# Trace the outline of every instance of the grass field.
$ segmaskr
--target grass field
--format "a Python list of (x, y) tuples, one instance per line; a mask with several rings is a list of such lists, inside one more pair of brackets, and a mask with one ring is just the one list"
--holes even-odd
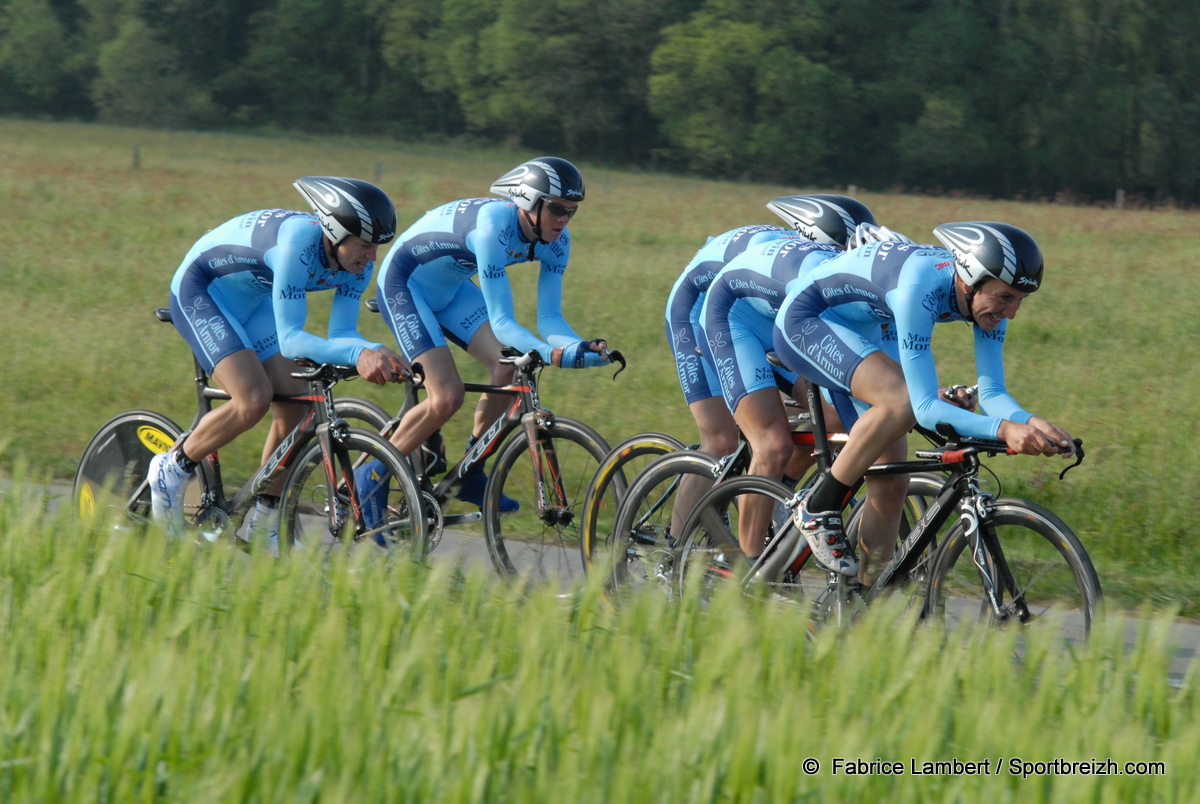
[[(68, 479), (90, 434), (113, 414), (136, 406), (162, 411), (186, 426), (194, 410), (188, 349), (171, 328), (153, 321), (150, 310), (166, 303), (169, 278), (190, 244), (205, 230), (249, 208), (302, 205), (290, 182), (304, 174), (354, 175), (377, 180), (396, 200), (403, 225), (445, 200), (485, 194), (490, 181), (530, 154), (402, 145), (381, 141), (152, 132), (79, 125), (0, 121), (0, 188), (6, 207), (6, 293), (0, 296), (1, 470), (23, 455), (36, 473)], [(999, 219), (1024, 227), (1040, 241), (1048, 260), (1045, 287), (1024, 306), (1007, 339), (1008, 384), (1025, 405), (1084, 439), (1089, 460), (1060, 483), (1060, 462), (1025, 458), (994, 462), (1006, 493), (1029, 497), (1055, 510), (1077, 531), (1093, 557), (1111, 602), (1131, 606), (1144, 602), (1200, 616), (1200, 594), (1194, 573), (1200, 552), (1195, 536), (1200, 500), (1191, 491), (1200, 481), (1196, 362), (1185, 356), (1200, 298), (1200, 278), (1192, 268), (1200, 256), (1200, 217), (1180, 210), (1120, 211), (1053, 204), (917, 197), (862, 191), (859, 195), (885, 224), (925, 240), (935, 224), (950, 220)], [(631, 359), (630, 369), (612, 383), (606, 371), (547, 373), (542, 396), (550, 408), (593, 424), (612, 442), (640, 430), (662, 430), (690, 440), (695, 432), (681, 397), (660, 322), (667, 291), (684, 264), (707, 237), (746, 223), (772, 221), (764, 202), (781, 193), (824, 189), (726, 183), (584, 166), (589, 198), (571, 228), (574, 244), (565, 302), (568, 319), (586, 336), (605, 336)], [(971, 381), (968, 329), (945, 326), (934, 343), (945, 382)], [(233, 481), (252, 472), (262, 435), (255, 435), (224, 451), (224, 464)], [(532, 270), (511, 271), (526, 320), (531, 321)], [(398, 394), (357, 383), (345, 389), (395, 408)], [(364, 312), (363, 332), (386, 343), (390, 337), (381, 320)], [(461, 421), (450, 432), (451, 449), (465, 439)]]
[[(1200, 711), (1195, 668), (1179, 689), (1167, 684), (1169, 617), (1144, 620), (1136, 647), (1127, 648), (1115, 623), (1068, 652), (1041, 630), (1014, 662), (1014, 631), (941, 633), (881, 604), (853, 628), (809, 641), (794, 611), (725, 594), (704, 607), (693, 597), (673, 606), (654, 594), (614, 613), (593, 584), (562, 598), (546, 587), (524, 595), (484, 574), (461, 574), (451, 565), (310, 564), (166, 542), (158, 531), (141, 538), (81, 524), (70, 510), (48, 519), (20, 486), (0, 499), (0, 671), (0, 800), (7, 802), (577, 802), (978, 801), (1063, 802), (1196, 801), (1194, 759), (1200, 752)], [(1108, 761), (1151, 775), (1085, 776), (1020, 763)], [(898, 762), (903, 774), (852, 774), (836, 761)], [(965, 775), (952, 764), (986, 761), (986, 775)]]

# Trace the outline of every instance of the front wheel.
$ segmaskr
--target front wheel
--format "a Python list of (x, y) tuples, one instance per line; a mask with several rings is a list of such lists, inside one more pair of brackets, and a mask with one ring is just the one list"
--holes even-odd
[(87, 520), (108, 509), (120, 512), (120, 516), (138, 523), (148, 522), (150, 518), (150, 491), (147, 479), (150, 462), (155, 455), (169, 451), (184, 431), (166, 416), (152, 411), (136, 410), (120, 414), (103, 425), (86, 446), (74, 478), (73, 498), (77, 511)]
[(356, 427), (377, 433), (382, 433), (393, 418), (379, 405), (368, 400), (352, 397), (340, 397), (334, 399), (334, 408), (336, 417), (347, 421), (352, 427)]
[[(582, 521), (581, 508), (590, 483), (600, 463), (611, 449), (604, 439), (587, 425), (571, 419), (557, 418), (552, 426), (537, 429), (538, 442), (531, 451), (527, 433), (523, 428), (515, 432), (502, 447), (495, 461), (485, 494), (484, 515), (485, 537), (493, 564), (500, 575), (535, 582), (551, 579), (569, 580), (581, 572), (580, 551)], [(501, 500), (506, 495), (520, 505), (518, 511), (500, 515)], [(544, 511), (539, 505), (539, 490), (544, 493), (547, 502)], [(541, 484), (534, 469), (534, 460), (540, 468)]]
[[(1067, 638), (1084, 638), (1089, 634), (1101, 603), (1100, 582), (1087, 552), (1070, 528), (1048, 510), (1025, 500), (1006, 498), (993, 501), (987, 517), (979, 523), (984, 532), (993, 532), (1000, 551), (992, 557), (1002, 584), (999, 601), (1005, 623), (1028, 625), (1050, 623)], [(998, 619), (984, 594), (980, 574), (972, 560), (966, 522), (960, 519), (951, 529), (933, 560), (927, 599), (927, 616), (947, 622), (974, 620), (993, 623)]]
[[(334, 454), (330, 456), (334, 478), (332, 486), (326, 475), (325, 456), (321, 443), (315, 439), (309, 444), (288, 473), (283, 494), (280, 545), (283, 550), (309, 550), (327, 552), (341, 545), (351, 549), (373, 549), (389, 554), (399, 550), (406, 552), (415, 560), (423, 560), (427, 551), (427, 528), (419, 488), (408, 464), (385, 439), (372, 432), (350, 428), (344, 440), (334, 442)], [(336, 520), (330, 516), (334, 505), (338, 508)]]

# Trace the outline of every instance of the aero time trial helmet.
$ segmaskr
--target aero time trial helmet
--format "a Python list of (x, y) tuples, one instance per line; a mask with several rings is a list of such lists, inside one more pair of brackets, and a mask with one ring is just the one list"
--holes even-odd
[(373, 244), (383, 244), (391, 241), (396, 235), (397, 217), (393, 203), (379, 187), (366, 181), (349, 178), (318, 176), (306, 176), (295, 181), (293, 185), (305, 198), (313, 208), (325, 233), (335, 246), (351, 234)]
[(932, 231), (954, 255), (957, 275), (971, 288), (988, 278), (998, 279), (1020, 291), (1030, 293), (1039, 289), (1043, 272), (1043, 257), (1037, 242), (1022, 229), (1009, 224), (985, 221), (943, 223)]
[(492, 184), (489, 191), (509, 199), (525, 212), (532, 212), (543, 198), (555, 198), (576, 202), (583, 201), (585, 194), (584, 184), (581, 174), (573, 164), (563, 158), (546, 156), (527, 161), (506, 173)]
[(914, 241), (910, 238), (885, 226), (881, 226), (868, 223), (861, 223), (856, 228), (847, 247), (849, 249), (857, 248), (870, 243), (888, 242), (913, 245)]
[(848, 196), (833, 194), (814, 194), (777, 197), (767, 204), (767, 208), (774, 212), (806, 238), (816, 243), (846, 248), (857, 226), (862, 223), (876, 224), (875, 218), (866, 205)]

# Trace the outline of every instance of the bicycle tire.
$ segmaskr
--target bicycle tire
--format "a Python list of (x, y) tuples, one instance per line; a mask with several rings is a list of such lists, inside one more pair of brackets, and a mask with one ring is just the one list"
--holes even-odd
[(340, 397), (334, 399), (334, 414), (336, 418), (346, 420), (351, 426), (381, 434), (393, 417), (381, 406), (368, 400), (352, 397)]
[[(558, 472), (566, 497), (566, 508), (539, 513), (534, 471), (529, 456), (536, 455), (546, 473), (548, 499), (553, 499), (552, 479), (543, 449), (530, 451), (526, 430), (518, 430), (504, 443), (494, 463), (486, 489), (483, 512), (485, 539), (493, 565), (500, 576), (534, 582), (554, 579), (565, 582), (583, 571), (580, 558), (580, 544), (582, 524), (581, 509), (588, 486), (600, 463), (610, 451), (608, 444), (596, 431), (581, 422), (558, 417), (550, 427), (538, 427), (539, 435), (553, 442)], [(500, 515), (500, 503), (503, 496), (516, 500), (521, 507), (513, 513)]]
[[(1002, 497), (991, 504), (989, 517), (979, 526), (994, 529), (1001, 555), (992, 559), (1006, 564), (1016, 585), (1015, 591), (1024, 601), (1034, 621), (1055, 621), (1067, 634), (1085, 637), (1090, 633), (1102, 601), (1100, 582), (1090, 558), (1078, 538), (1065, 523), (1049, 510), (1026, 500)], [(992, 610), (983, 592), (979, 572), (971, 559), (965, 522), (960, 519), (950, 528), (933, 562), (926, 602), (926, 618), (951, 623), (958, 620), (975, 619), (985, 622), (996, 622)], [(1000, 602), (1007, 610), (1013, 611), (1013, 589), (1003, 589)]]
[(615, 531), (612, 527), (622, 499), (635, 478), (648, 464), (647, 457), (651, 460), (686, 447), (681, 441), (663, 433), (647, 432), (628, 437), (613, 448), (604, 459), (588, 487), (583, 506), (583, 524), (580, 544), (582, 565), (589, 572), (594, 564), (606, 565), (609, 560)]
[[(719, 586), (731, 582), (743, 583), (747, 572), (751, 567), (739, 545), (738, 536), (739, 525), (737, 499), (748, 494), (768, 497), (776, 510), (763, 536), (766, 554), (778, 550), (792, 529), (790, 511), (785, 507), (797, 493), (778, 481), (766, 477), (750, 475), (727, 479), (716, 485), (701, 496), (686, 521), (681, 545), (675, 558), (676, 564), (674, 578), (677, 594), (689, 594), (689, 587), (695, 587), (702, 598), (709, 599)], [(788, 584), (800, 586), (785, 578), (782, 571), (778, 577), (764, 578), (764, 588), (784, 594)]]
[(106, 509), (115, 509), (136, 522), (144, 523), (150, 520), (150, 490), (146, 481), (150, 462), (155, 455), (169, 450), (183, 433), (182, 428), (163, 414), (146, 410), (134, 410), (117, 415), (104, 424), (89, 441), (83, 453), (73, 481), (73, 499), (76, 511), (86, 519), (91, 519)]
[[(612, 545), (609, 549), (609, 564), (603, 568), (607, 575), (606, 586), (611, 595), (621, 597), (635, 594), (639, 589), (658, 584), (672, 591), (676, 543), (672, 542), (671, 525), (677, 514), (674, 507), (680, 481), (687, 476), (703, 477), (710, 481), (720, 473), (722, 465), (719, 459), (701, 451), (685, 449), (666, 454), (654, 460), (637, 475), (619, 506), (614, 523)], [(687, 512), (679, 512), (686, 520)]]
[[(898, 530), (897, 547), (909, 533), (931, 503), (938, 495), (944, 487), (945, 475), (923, 472), (910, 475), (907, 494)], [(935, 534), (921, 556), (917, 564), (907, 575), (907, 581), (915, 584), (914, 591), (923, 594), (927, 585), (930, 564), (938, 549), (939, 541)], [(856, 506), (847, 514), (845, 527), (847, 538), (857, 553), (858, 541), (857, 532), (863, 510), (862, 506)]]
[[(282, 497), (280, 539), (280, 552), (294, 551), (297, 541), (306, 550), (323, 555), (340, 546), (350, 551), (361, 546), (371, 550), (376, 545), (389, 555), (402, 552), (418, 562), (425, 559), (428, 549), (428, 530), (419, 487), (410, 467), (389, 442), (376, 433), (351, 427), (344, 439), (335, 448), (345, 454), (334, 458), (335, 473), (339, 477), (338, 489), (330, 493), (324, 467), (324, 454), (320, 443), (315, 439), (306, 447), (287, 474)], [(346, 477), (356, 466), (374, 459), (381, 461), (387, 470), (386, 519), (370, 531), (362, 520), (363, 508), (350, 502)], [(340, 532), (333, 532), (328, 517), (329, 505), (338, 504), (345, 513)], [(356, 545), (355, 534), (358, 524), (364, 528)]]

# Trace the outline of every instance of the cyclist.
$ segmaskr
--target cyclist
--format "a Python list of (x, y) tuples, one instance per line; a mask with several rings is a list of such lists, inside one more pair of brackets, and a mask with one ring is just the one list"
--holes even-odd
[[(503, 198), (475, 198), (450, 202), (430, 211), (405, 231), (383, 261), (377, 281), (381, 310), (408, 360), (420, 359), (425, 371), (426, 398), (407, 413), (391, 440), (404, 455), (419, 449), (463, 404), (464, 386), (446, 341), (453, 342), (488, 369), (491, 384), (502, 385), (512, 380), (512, 367), (500, 363), (502, 343), (524, 351), (536, 349), (547, 364), (568, 368), (598, 367), (609, 361), (605, 339), (583, 339), (568, 325), (561, 310), (562, 282), (570, 254), (569, 223), (585, 196), (583, 177), (573, 164), (559, 157), (540, 157), (521, 164), (495, 181), (489, 190)], [(537, 304), (538, 337), (515, 320), (508, 267), (531, 260), (540, 262)], [(504, 411), (508, 401), (501, 395), (483, 395), (476, 408), (469, 448)], [(464, 477), (456, 496), (481, 508), (487, 479), (481, 469)], [(505, 497), (500, 511), (516, 511), (518, 503)], [(478, 286), (468, 280), (478, 274)]]
[[(784, 364), (825, 387), (848, 393), (868, 407), (850, 425), (849, 441), (796, 510), (796, 519), (819, 563), (834, 571), (853, 576), (859, 569), (843, 533), (840, 513), (854, 484), (880, 453), (918, 422), (929, 429), (948, 421), (961, 435), (1002, 440), (1022, 454), (1073, 454), (1074, 448), (1067, 431), (1022, 409), (1006, 390), (1002, 354), (1008, 319), (1014, 318), (1023, 300), (1041, 286), (1043, 255), (1034, 239), (1016, 226), (991, 221), (940, 224), (933, 232), (947, 248), (903, 242), (873, 242), (830, 261), (791, 284), (774, 326), (774, 347)], [(965, 321), (973, 326), (980, 402), (987, 415), (972, 414), (938, 388), (936, 370), (930, 348), (933, 325), (948, 321)]]
[[(701, 344), (707, 366), (716, 374), (731, 437), (736, 437), (735, 423), (752, 447), (749, 472), (795, 483), (812, 459), (796, 452), (779, 390), (799, 400), (805, 397), (796, 386), (797, 374), (772, 368), (765, 353), (772, 349), (771, 332), (776, 311), (786, 294), (786, 284), (845, 251), (859, 227), (876, 223), (868, 207), (850, 197), (834, 195), (811, 195), (774, 200), (770, 206), (780, 214), (789, 213), (802, 237), (776, 240), (747, 249), (722, 268), (712, 280), (700, 312)], [(754, 560), (762, 551), (767, 519), (772, 515), (768, 506), (752, 506), (740, 512), (740, 544), (748, 559)]]
[[(149, 469), (153, 516), (177, 533), (182, 522), (182, 493), (199, 460), (253, 427), (271, 408), (273, 419), (263, 452), (264, 461), (305, 414), (304, 406), (271, 403), (272, 393), (303, 394), (306, 385), (290, 375), (299, 369), (292, 358), (304, 356), (319, 362), (356, 365), (361, 376), (378, 385), (407, 379), (410, 365), (392, 349), (364, 338), (357, 330), (359, 301), (370, 281), (379, 246), (393, 239), (397, 221), (393, 204), (378, 186), (353, 178), (305, 176), (292, 184), (314, 209), (314, 213), (270, 208), (243, 214), (211, 230), (192, 246), (174, 276), (169, 294), (173, 323), (215, 383), (233, 398), (203, 417), (192, 432), (171, 451), (154, 456)], [(275, 516), (280, 480), (258, 499), (247, 529), (247, 540), (265, 536), (273, 553), (278, 548)], [(308, 292), (334, 290), (327, 339), (305, 331)]]

